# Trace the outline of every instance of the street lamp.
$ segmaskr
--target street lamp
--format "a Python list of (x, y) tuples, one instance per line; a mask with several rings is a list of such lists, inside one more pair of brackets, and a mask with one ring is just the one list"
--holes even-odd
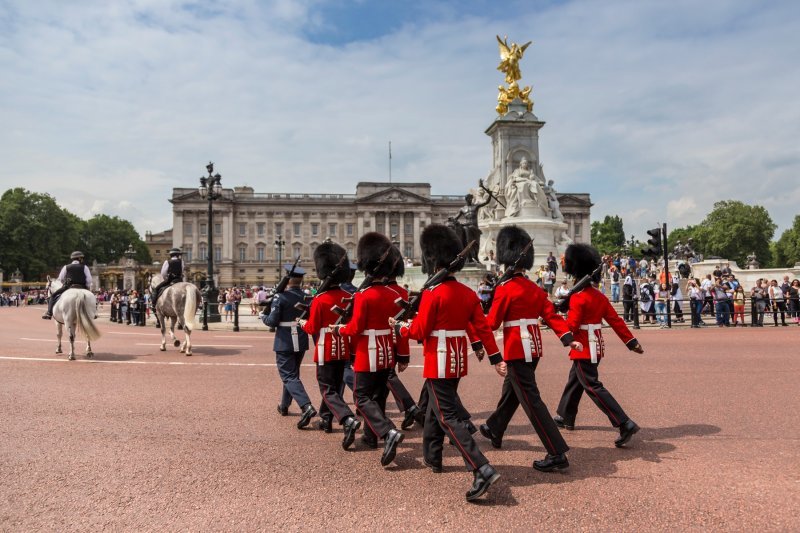
[(277, 273), (278, 271), (278, 281), (280, 281), (282, 274), (282, 255), (283, 249), (287, 243), (280, 236), (274, 241), (274, 246), (277, 252), (278, 260)]
[(201, 198), (208, 201), (208, 211), (207, 234), (208, 238), (207, 253), (207, 273), (206, 282), (203, 288), (204, 299), (203, 330), (208, 330), (208, 322), (219, 322), (221, 319), (214, 305), (218, 299), (218, 291), (215, 286), (213, 274), (214, 274), (213, 256), (214, 252), (213, 241), (213, 211), (212, 202), (222, 197), (221, 174), (214, 174), (214, 163), (210, 161), (206, 167), (209, 176), (200, 178), (200, 184), (198, 191)]

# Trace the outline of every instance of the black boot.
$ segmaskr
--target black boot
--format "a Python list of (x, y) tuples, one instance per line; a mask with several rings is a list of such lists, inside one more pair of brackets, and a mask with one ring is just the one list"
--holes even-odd
[(635, 422), (629, 419), (620, 426), (620, 437), (615, 440), (615, 447), (622, 447), (631, 439), (634, 434), (638, 432), (640, 428)]
[(397, 446), (404, 440), (404, 434), (396, 429), (391, 429), (385, 438), (384, 450), (381, 459), (381, 466), (387, 466), (395, 459)]
[(554, 421), (557, 427), (569, 430), (574, 430), (574, 421), (567, 422), (561, 415), (554, 416)]
[(498, 480), (500, 475), (490, 464), (486, 464), (474, 471), (474, 480), (471, 488), (466, 494), (467, 501), (472, 501), (478, 498), (486, 492), (490, 486)]
[(332, 422), (330, 418), (321, 418), (316, 424), (318, 429), (327, 433), (332, 433)]
[(481, 435), (490, 440), (493, 447), (499, 450), (502, 446), (502, 436), (498, 436), (493, 433), (490, 427), (486, 424), (481, 424), (479, 428)]
[(342, 444), (343, 449), (347, 450), (353, 442), (355, 438), (356, 431), (360, 428), (361, 422), (352, 415), (345, 420), (344, 425), (344, 435), (343, 439)]
[(302, 429), (306, 427), (310, 422), (311, 418), (312, 418), (318, 414), (316, 410), (310, 403), (305, 405), (302, 409), (302, 413), (300, 418), (297, 424), (297, 429)]
[(414, 405), (405, 412), (404, 420), (401, 424), (401, 429), (406, 430), (412, 427), (416, 420), (418, 413), (421, 411), (417, 405)]
[(542, 472), (550, 472), (556, 470), (562, 470), (569, 467), (569, 463), (565, 453), (553, 455), (549, 454), (543, 459), (533, 462), (533, 468)]
[(288, 416), (288, 407), (283, 407), (279, 404), (277, 407), (277, 411), (280, 415), (281, 416)]

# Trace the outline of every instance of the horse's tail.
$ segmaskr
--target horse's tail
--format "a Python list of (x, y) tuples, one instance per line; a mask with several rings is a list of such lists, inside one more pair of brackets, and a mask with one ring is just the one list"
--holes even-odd
[(195, 326), (195, 318), (197, 310), (197, 288), (192, 284), (187, 284), (186, 289), (186, 296), (183, 317), (185, 330), (190, 333)]
[(78, 307), (77, 317), (79, 325), (89, 341), (93, 341), (99, 338), (101, 334), (93, 319), (95, 311), (90, 304), (85, 292), (81, 290), (82, 291), (78, 291), (77, 299)]

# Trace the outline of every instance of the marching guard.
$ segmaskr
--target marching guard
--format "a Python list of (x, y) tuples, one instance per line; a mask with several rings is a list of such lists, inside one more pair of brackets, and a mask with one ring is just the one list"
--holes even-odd
[[(319, 411), (321, 429), (328, 433), (332, 432), (332, 421), (334, 417), (344, 429), (342, 446), (346, 451), (353, 442), (356, 432), (361, 424), (343, 398), (345, 365), (350, 359), (350, 344), (348, 336), (333, 335), (331, 327), (339, 316), (331, 309), (335, 306), (344, 307), (346, 301), (352, 295), (340, 288), (340, 283), (347, 281), (350, 277), (350, 271), (345, 249), (339, 245), (328, 241), (321, 244), (314, 250), (314, 259), (318, 278), (327, 280), (329, 284), (327, 290), (316, 294), (310, 305), (308, 319), (297, 319), (304, 332), (312, 335), (316, 342), (314, 358), (322, 401)], [(345, 268), (336, 268), (344, 258)]]
[[(481, 452), (465, 423), (460, 417), (458, 387), (461, 378), (467, 375), (467, 354), (470, 340), (480, 340), (482, 345), (475, 348), (479, 360), (489, 351), (491, 360), (500, 374), (502, 359), (482, 310), (480, 301), (474, 290), (458, 282), (451, 274), (442, 282), (427, 289), (422, 296), (418, 314), (411, 322), (391, 320), (391, 324), (398, 329), (398, 334), (423, 342), (424, 364), (423, 374), (430, 398), (428, 404), (423, 433), (423, 463), (436, 473), (442, 472), (443, 439), (446, 432), (456, 446), (474, 477), (473, 484), (466, 494), (466, 499), (471, 502), (481, 496), (500, 476)], [(441, 269), (449, 269), (461, 250), (461, 245), (454, 231), (438, 223), (426, 227), (421, 236), (421, 247), (427, 271), (430, 275)]]
[(574, 340), (566, 321), (558, 315), (546, 292), (535, 283), (525, 277), (524, 272), (533, 266), (534, 252), (530, 235), (518, 226), (506, 226), (500, 230), (496, 239), (497, 261), (508, 269), (500, 284), (496, 286), (492, 303), (487, 319), (492, 330), (496, 330), (502, 326), (504, 342), (503, 360), (507, 370), (497, 408), (480, 427), (481, 434), (490, 440), (494, 448), (501, 448), (503, 436), (520, 403), (547, 452), (546, 458), (532, 463), (535, 469), (546, 472), (568, 468), (569, 464), (566, 454), (569, 448), (542, 399), (536, 383), (535, 372), (540, 359), (543, 355), (543, 346), (539, 323), (540, 316), (564, 345), (581, 352), (582, 344)]
[[(363, 441), (370, 447), (377, 448), (378, 437), (384, 439), (384, 448), (381, 458), (381, 464), (386, 467), (395, 459), (397, 447), (405, 437), (386, 416), (387, 381), (396, 363), (392, 335), (387, 321), (398, 310), (395, 301), (397, 294), (382, 282), (391, 273), (392, 265), (388, 255), (392, 245), (388, 238), (378, 232), (371, 232), (362, 236), (357, 244), (358, 268), (368, 276), (373, 277), (374, 282), (354, 294), (352, 316), (347, 324), (336, 326), (336, 334), (351, 336), (355, 349), (355, 358), (353, 362), (354, 378), (354, 394), (357, 412), (364, 418), (365, 424)], [(397, 361), (398, 370), (404, 371), (408, 364), (408, 356), (398, 356)]]
[(262, 322), (267, 326), (276, 328), (273, 350), (275, 351), (278, 371), (283, 384), (282, 396), (277, 408), (280, 416), (287, 416), (290, 403), (293, 399), (301, 408), (301, 416), (297, 424), (298, 430), (306, 427), (317, 413), (313, 406), (300, 378), (300, 369), (305, 353), (309, 348), (308, 335), (302, 331), (296, 321), (301, 313), (294, 305), (305, 301), (305, 293), (300, 289), (305, 272), (300, 266), (283, 265), (290, 277), (286, 290), (273, 296), (269, 315), (261, 315)]
[[(623, 410), (615, 399), (599, 380), (598, 369), (600, 361), (605, 356), (605, 345), (602, 330), (602, 320), (606, 321), (630, 350), (640, 354), (645, 351), (612, 306), (608, 298), (590, 284), (570, 296), (567, 322), (576, 340), (590, 348), (581, 352), (573, 348), (569, 354), (572, 364), (567, 383), (557, 410), (555, 421), (558, 426), (570, 430), (574, 429), (579, 403), (584, 391), (608, 418), (613, 426), (619, 429), (620, 435), (615, 442), (616, 447), (623, 447), (640, 428)], [(593, 282), (599, 282), (600, 255), (595, 248), (585, 244), (572, 244), (566, 248), (564, 271), (578, 280), (585, 276), (594, 274)]]
[[(399, 378), (394, 368), (392, 368), (387, 385), (399, 409), (404, 412), (404, 419), (401, 424), (401, 429), (406, 430), (412, 427), (416, 420), (421, 427), (424, 423), (425, 413), (421, 410)], [(393, 246), (393, 251), (390, 259), (393, 263), (393, 269), (385, 284), (391, 289), (404, 301), (408, 301), (409, 297), (408, 291), (397, 283), (397, 278), (403, 276), (405, 269), (403, 258), (399, 250)], [(410, 358), (410, 348), (408, 338), (394, 334), (393, 339), (397, 358)]]

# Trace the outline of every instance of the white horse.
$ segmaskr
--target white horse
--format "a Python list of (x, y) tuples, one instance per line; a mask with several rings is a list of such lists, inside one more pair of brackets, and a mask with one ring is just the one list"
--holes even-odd
[[(195, 317), (201, 302), (202, 296), (199, 290), (193, 283), (179, 282), (163, 289), (156, 304), (155, 314), (160, 325), (162, 336), (161, 351), (166, 351), (166, 327), (165, 318), (170, 318), (170, 335), (176, 348), (180, 345), (180, 352), (192, 356), (191, 332), (195, 326)], [(182, 345), (177, 339), (174, 332), (176, 321), (185, 334), (185, 340)], [(159, 273), (151, 277), (151, 290), (155, 288), (163, 279)]]
[[(68, 290), (61, 294), (53, 309), (53, 317), (57, 325), (57, 345), (56, 354), (63, 353), (61, 343), (63, 328), (66, 324), (69, 333), (70, 349), (68, 360), (75, 360), (74, 343), (78, 325), (87, 339), (86, 358), (91, 359), (94, 355), (90, 342), (102, 336), (93, 321), (96, 316), (96, 298), (90, 290), (74, 288)], [(57, 290), (63, 285), (59, 280), (48, 278), (47, 288), (51, 294)]]

